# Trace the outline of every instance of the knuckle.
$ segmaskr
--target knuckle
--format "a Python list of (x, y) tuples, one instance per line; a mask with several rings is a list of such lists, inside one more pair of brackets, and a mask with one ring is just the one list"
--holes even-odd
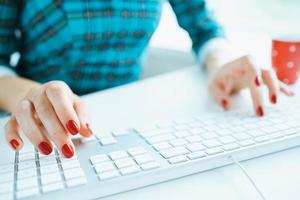
[(66, 88), (66, 84), (62, 81), (52, 81), (48, 83), (45, 85), (45, 89), (47, 93), (48, 92), (55, 94), (59, 94), (63, 93), (63, 92)]

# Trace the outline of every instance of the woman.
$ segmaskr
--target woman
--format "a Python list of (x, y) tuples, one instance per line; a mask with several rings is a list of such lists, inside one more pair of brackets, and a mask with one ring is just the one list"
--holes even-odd
[[(139, 78), (148, 42), (159, 21), (163, 1), (159, 0), (124, 1), (110, 0), (103, 1), (91, 0), (62, 1), (58, 0), (30, 0), (26, 1), (14, 0), (0, 0), (0, 62), (1, 66), (0, 85), (0, 108), (13, 113), (6, 125), (5, 132), (8, 144), (16, 151), (21, 150), (23, 143), (18, 131), (22, 130), (32, 143), (41, 153), (46, 155), (51, 153), (53, 148), (50, 141), (53, 141), (61, 153), (68, 158), (74, 156), (74, 146), (69, 136), (80, 133), (84, 137), (91, 136), (90, 122), (84, 106), (77, 95), (81, 95), (134, 81)], [(210, 76), (209, 90), (216, 101), (226, 110), (230, 109), (232, 95), (246, 87), (250, 89), (254, 110), (257, 116), (263, 116), (264, 112), (259, 87), (263, 82), (267, 85), (271, 102), (276, 104), (279, 88), (279, 83), (270, 70), (259, 70), (255, 64), (249, 56), (235, 58), (229, 44), (224, 37), (221, 29), (208, 13), (204, 0), (169, 0), (177, 16), (180, 26), (187, 30), (193, 42), (193, 51), (200, 57)], [(11, 54), (18, 51), (21, 56), (16, 67), (12, 67), (9, 62)], [(291, 94), (286, 88), (280, 88), (286, 94)]]

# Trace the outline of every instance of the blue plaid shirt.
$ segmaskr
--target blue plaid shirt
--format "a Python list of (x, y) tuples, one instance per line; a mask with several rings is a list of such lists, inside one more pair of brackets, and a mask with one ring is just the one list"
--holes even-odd
[[(163, 0), (43, 0), (0, 0), (0, 64), (16, 71), (19, 75), (42, 83), (54, 80), (64, 80), (76, 94), (83, 94), (127, 83), (138, 79), (141, 72), (145, 50), (151, 37), (157, 26), (160, 18)], [(193, 42), (193, 48), (196, 53), (207, 40), (221, 35), (222, 32), (207, 10), (205, 0), (168, 0), (175, 12), (180, 26), (187, 30)], [(17, 66), (13, 67), (9, 65), (10, 56), (15, 52), (19, 52), (21, 56)]]

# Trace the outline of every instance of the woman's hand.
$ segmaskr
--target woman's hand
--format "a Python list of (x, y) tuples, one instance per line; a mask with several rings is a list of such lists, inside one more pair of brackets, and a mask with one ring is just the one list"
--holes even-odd
[(89, 120), (84, 106), (79, 97), (74, 94), (65, 82), (53, 81), (42, 85), (35, 85), (18, 103), (12, 113), (12, 116), (5, 126), (5, 133), (7, 141), (13, 149), (17, 151), (21, 149), (23, 145), (22, 137), (21, 139), (19, 132), (21, 129), (31, 142), (40, 153), (47, 155), (51, 153), (53, 149), (52, 142), (54, 142), (59, 151), (67, 158), (73, 157), (75, 151), (74, 146), (70, 138), (71, 135), (75, 135), (79, 133), (83, 136), (88, 137), (92, 135), (89, 125)]
[(263, 116), (264, 114), (263, 104), (261, 90), (260, 92), (260, 87), (263, 83), (267, 86), (269, 94), (269, 99), (271, 103), (276, 104), (277, 102), (278, 92), (280, 91), (288, 96), (292, 96), (293, 94), (284, 83), (280, 82), (276, 77), (275, 73), (271, 70), (259, 69), (250, 56), (244, 56), (226, 64), (222, 67), (218, 69), (211, 73), (210, 81), (209, 86), (209, 91), (214, 98), (216, 102), (220, 105), (226, 110), (230, 109), (232, 101), (232, 95), (236, 93), (245, 88), (249, 88), (253, 104), (253, 108), (257, 116)]

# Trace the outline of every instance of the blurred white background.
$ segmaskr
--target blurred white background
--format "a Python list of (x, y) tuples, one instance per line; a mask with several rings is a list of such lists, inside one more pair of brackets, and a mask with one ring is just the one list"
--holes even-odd
[[(247, 53), (256, 54), (259, 58), (263, 65), (270, 65), (270, 60), (265, 57), (270, 49), (265, 49), (270, 46), (270, 38), (279, 35), (291, 34), (300, 37), (300, 0), (207, 0), (209, 7), (213, 12), (219, 23), (221, 23), (225, 30), (227, 35), (234, 45), (243, 52)], [(191, 51), (191, 41), (185, 31), (178, 26), (176, 18), (169, 4), (165, 3), (160, 24), (150, 43), (149, 58), (144, 71), (144, 76), (150, 76), (176, 69), (193, 64), (195, 62)], [(265, 48), (257, 48), (260, 45)]]

